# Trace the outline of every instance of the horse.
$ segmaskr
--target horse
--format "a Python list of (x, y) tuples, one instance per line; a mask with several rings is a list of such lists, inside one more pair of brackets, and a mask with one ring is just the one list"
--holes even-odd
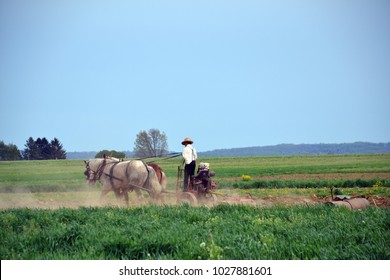
[(126, 204), (129, 205), (128, 192), (134, 190), (140, 198), (142, 189), (150, 194), (150, 196), (156, 200), (160, 199), (160, 195), (165, 190), (166, 178), (165, 174), (161, 171), (161, 179), (160, 181), (154, 168), (139, 160), (121, 161), (115, 158), (106, 157), (102, 159), (92, 159), (85, 161), (85, 170), (84, 174), (87, 178), (88, 182), (92, 185), (96, 183), (96, 181), (100, 181), (103, 187), (100, 197), (102, 199), (108, 192), (112, 190), (117, 198), (124, 196)]
[[(165, 174), (162, 168), (156, 164), (151, 162), (146, 162), (147, 165), (152, 167), (155, 171), (159, 182), (162, 187), (163, 191), (165, 191), (167, 182), (167, 179)], [(113, 157), (110, 155), (103, 154), (103, 158), (111, 160), (117, 162), (124, 161), (124, 158), (120, 159)]]
[[(156, 164), (152, 162), (146, 162), (147, 165), (152, 167), (155, 171), (159, 182), (162, 187), (163, 191), (165, 191), (167, 182), (167, 179), (165, 174), (162, 168)], [(110, 155), (103, 154), (103, 158), (106, 159), (116, 162), (124, 161), (123, 157), (121, 160)]]

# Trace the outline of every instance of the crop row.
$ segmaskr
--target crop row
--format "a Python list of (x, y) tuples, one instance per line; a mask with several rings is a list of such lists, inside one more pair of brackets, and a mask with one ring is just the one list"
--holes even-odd
[[(247, 189), (282, 189), (286, 188), (303, 189), (324, 189), (332, 187), (337, 188), (371, 188), (377, 186), (381, 188), (390, 188), (390, 180), (386, 179), (357, 179), (353, 180), (264, 180), (242, 181), (228, 182), (230, 181), (221, 181), (218, 185), (218, 189), (228, 188)], [(79, 185), (73, 185), (71, 184), (67, 185), (54, 182), (52, 184), (46, 185), (11, 186), (4, 186), (0, 188), (0, 193), (26, 192), (30, 193), (45, 192), (66, 192), (85, 191), (89, 191), (92, 189), (85, 184)], [(95, 188), (99, 187), (99, 183)]]
[(328, 188), (332, 187), (337, 188), (370, 188), (374, 186), (385, 187), (390, 188), (390, 180), (384, 179), (356, 179), (354, 180), (264, 180), (242, 181), (237, 182), (233, 183), (233, 188), (248, 189), (255, 189), (260, 188), (264, 189), (271, 188), (308, 188), (312, 189), (321, 188)]

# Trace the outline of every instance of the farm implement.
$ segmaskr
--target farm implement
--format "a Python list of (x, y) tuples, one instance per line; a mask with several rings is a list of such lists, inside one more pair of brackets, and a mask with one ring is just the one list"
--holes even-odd
[(179, 203), (187, 203), (193, 206), (197, 206), (199, 202), (216, 204), (218, 199), (215, 191), (217, 184), (210, 178), (215, 176), (215, 172), (210, 170), (209, 169), (209, 163), (200, 163), (198, 169), (198, 173), (190, 178), (188, 185), (183, 192), (180, 187), (184, 185), (182, 178), (183, 169), (182, 166), (178, 166), (177, 185), (176, 189), (177, 201)]
[[(201, 202), (203, 203), (208, 202), (213, 204), (217, 204), (217, 194), (215, 191), (216, 187), (216, 183), (212, 181), (211, 177), (215, 177), (215, 172), (210, 170), (209, 169), (209, 163), (200, 163), (198, 167), (198, 171), (197, 175), (191, 177), (187, 186), (183, 192), (181, 188), (184, 184), (183, 176), (183, 166), (181, 165), (178, 166), (177, 182), (176, 187), (176, 192), (165, 190), (162, 191), (163, 194), (167, 194), (176, 195), (176, 203), (186, 203), (190, 205), (195, 206)], [(181, 155), (181, 153), (173, 153), (165, 157), (161, 160), (172, 158)], [(156, 169), (156, 164), (153, 163), (157, 161), (152, 161), (146, 163)], [(151, 191), (141, 187), (138, 187), (138, 189), (145, 191), (151, 194)]]
[(187, 187), (183, 192), (182, 188), (184, 184), (182, 177), (183, 170), (182, 166), (178, 166), (177, 180), (176, 193), (177, 199), (177, 203), (188, 203), (189, 205), (196, 206), (199, 204), (207, 204), (216, 205), (217, 203), (238, 204), (242, 204), (257, 205), (250, 195), (245, 197), (236, 196), (232, 197), (221, 193), (216, 190), (217, 185), (212, 179), (216, 174), (215, 172), (209, 169), (209, 163), (205, 163), (201, 162), (198, 167), (197, 175), (191, 176)]
[(366, 197), (361, 195), (350, 196), (348, 195), (340, 195), (334, 196), (333, 191), (333, 187), (330, 188), (331, 194), (331, 196), (332, 200), (325, 203), (327, 204), (335, 206), (341, 206), (346, 207), (351, 210), (354, 210), (366, 208), (370, 206), (370, 203)]

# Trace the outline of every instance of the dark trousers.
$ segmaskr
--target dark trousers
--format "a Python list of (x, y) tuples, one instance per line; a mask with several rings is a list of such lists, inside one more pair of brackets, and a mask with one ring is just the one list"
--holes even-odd
[(184, 173), (184, 191), (188, 191), (188, 183), (190, 178), (195, 174), (196, 162), (197, 161), (193, 161), (189, 164), (185, 164)]

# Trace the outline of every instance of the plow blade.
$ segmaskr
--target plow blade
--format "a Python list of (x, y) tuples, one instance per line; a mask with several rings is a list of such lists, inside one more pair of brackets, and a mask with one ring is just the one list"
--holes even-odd
[(326, 203), (331, 205), (338, 206), (343, 206), (349, 208), (350, 210), (354, 210), (366, 208), (370, 206), (370, 205), (369, 201), (365, 198), (354, 198), (352, 199), (336, 201), (331, 201)]

